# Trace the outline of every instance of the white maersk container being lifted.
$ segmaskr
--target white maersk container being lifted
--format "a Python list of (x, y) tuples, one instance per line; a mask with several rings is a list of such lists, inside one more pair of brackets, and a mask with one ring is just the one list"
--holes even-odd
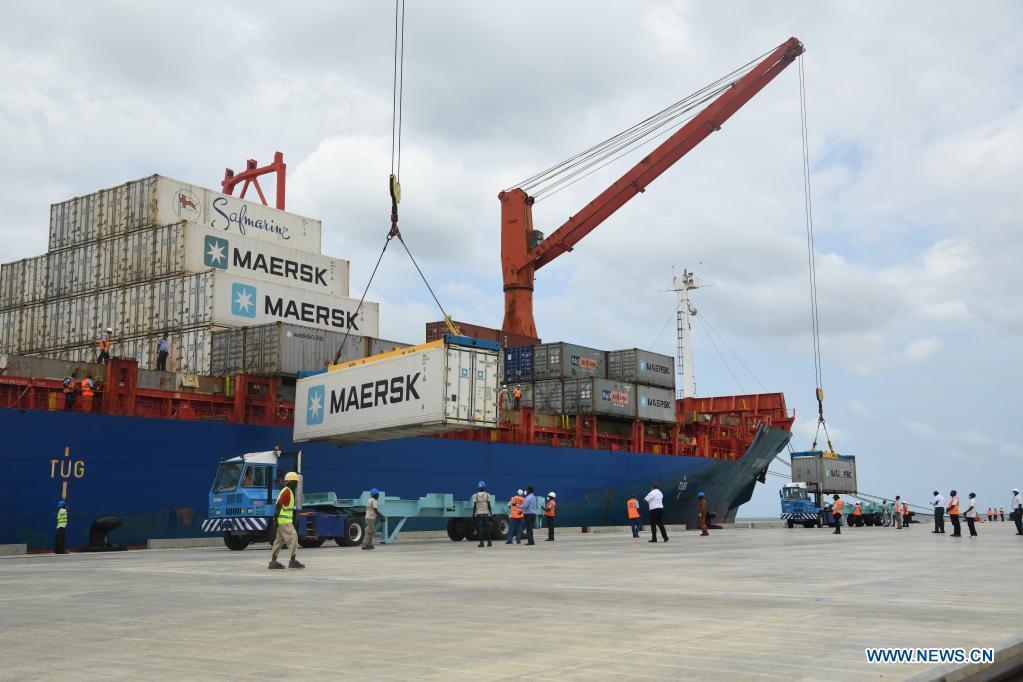
[(499, 348), (497, 344), (463, 337), (448, 336), (444, 339), (333, 367), (330, 371), (299, 379), (296, 386), (294, 442), (321, 441), (344, 443), (425, 435), (471, 429), (496, 428), (498, 421), (497, 393), (498, 389), (497, 369)]

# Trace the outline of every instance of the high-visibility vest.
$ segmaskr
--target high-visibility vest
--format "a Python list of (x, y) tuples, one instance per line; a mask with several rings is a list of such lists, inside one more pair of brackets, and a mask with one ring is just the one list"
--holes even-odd
[(897, 501), (895, 501), (893, 510), (895, 514), (900, 514), (901, 512), (902, 507), (901, 502)]
[(556, 503), (554, 499), (547, 501), (544, 512), (545, 516), (551, 517), (555, 517)]
[(1004, 515), (1004, 510), (1003, 508), (999, 508), (1000, 514), (1003, 515)]
[(75, 380), (69, 377), (64, 379), (63, 386), (63, 393), (66, 394), (73, 393), (75, 389)]
[(854, 509), (853, 513), (856, 517), (862, 515), (861, 506), (858, 502), (854, 505)]
[(517, 495), (511, 498), (510, 505), (510, 518), (524, 518), (524, 512), (519, 505), (524, 504), (524, 498)]
[(844, 504), (842, 499), (839, 499), (834, 502), (832, 513), (836, 515), (841, 514), (842, 510)]
[[(295, 493), (290, 488), (286, 487), (279, 493), (276, 503), (282, 505), (278, 517), (278, 525), (291, 524), (293, 521), (293, 511), (295, 507)], [(287, 505), (281, 503), (281, 498), (286, 490), (289, 494), (289, 499)]]
[(630, 498), (627, 503), (628, 514), (628, 518), (632, 519), (636, 519), (640, 518), (640, 515), (638, 501), (634, 498)]
[(959, 500), (958, 496), (953, 496), (950, 500), (949, 505), (946, 512), (950, 515), (957, 515), (959, 511)]
[(99, 341), (99, 346), (100, 350), (109, 350), (110, 344), (110, 336), (105, 332), (101, 334)]
[(80, 383), (80, 389), (83, 397), (89, 397), (93, 396), (93, 392), (92, 387), (88, 379), (83, 379)]
[(57, 528), (65, 528), (67, 525), (67, 512), (66, 508), (58, 508), (57, 515)]
[(519, 399), (520, 399), (522, 394), (521, 389), (517, 388), (514, 391), (514, 398)]

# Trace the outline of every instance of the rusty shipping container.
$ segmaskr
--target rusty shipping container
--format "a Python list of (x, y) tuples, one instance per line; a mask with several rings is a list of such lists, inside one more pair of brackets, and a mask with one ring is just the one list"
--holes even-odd
[[(495, 342), (505, 348), (532, 346), (539, 344), (539, 339), (508, 332), (499, 329), (491, 328), (464, 322), (454, 321), (455, 325), (464, 336)], [(425, 341), (429, 342), (441, 339), (445, 335), (450, 333), (444, 320), (426, 323)]]

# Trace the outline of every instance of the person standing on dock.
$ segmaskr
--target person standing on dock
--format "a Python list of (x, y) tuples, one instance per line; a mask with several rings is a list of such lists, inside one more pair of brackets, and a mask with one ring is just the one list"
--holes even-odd
[(56, 529), (54, 545), (54, 554), (66, 554), (65, 543), (66, 530), (68, 519), (68, 514), (65, 500), (59, 500), (56, 516)]
[(702, 491), (698, 493), (699, 509), (699, 519), (701, 534), (701, 536), (708, 536), (709, 534), (707, 524), (707, 504), (705, 495)]
[(376, 548), (373, 543), (376, 531), (376, 522), (377, 518), (384, 520), (383, 516), (379, 511), (379, 491), (376, 487), (370, 490), (370, 499), (367, 500), (365, 512), (366, 525), (362, 549), (365, 550), (372, 550)]
[(840, 534), (841, 523), (842, 519), (842, 510), (844, 503), (839, 495), (835, 494), (833, 498), (832, 512), (834, 528), (835, 526), (834, 534)]
[(525, 526), (527, 545), (534, 545), (535, 543), (533, 534), (535, 526), (536, 520), (537, 505), (533, 487), (528, 485), (526, 492), (526, 496), (523, 505), (524, 522)]
[(659, 489), (657, 483), (653, 483), (651, 491), (644, 497), (649, 509), (652, 538), (649, 542), (657, 543), (657, 530), (660, 529), (661, 535), (664, 542), (668, 542), (668, 538), (665, 527), (663, 523), (663, 495)]
[(285, 569), (284, 565), (277, 561), (278, 554), (283, 546), (287, 545), (290, 553), (289, 568), (304, 568), (304, 565), (297, 561), (296, 556), (298, 541), (298, 535), (293, 522), (299, 476), (296, 472), (288, 472), (285, 476), (285, 484), (277, 498), (274, 513), (274, 518), (277, 528), (275, 540), (272, 546), (272, 557), (268, 569)]
[(849, 523), (850, 526), (854, 525), (858, 527), (862, 525), (862, 508), (860, 502), (856, 502), (854, 505), (853, 515), (854, 519), (852, 520), (856, 523)]
[(1012, 492), (1013, 496), (1011, 504), (1011, 513), (1015, 526), (1017, 535), (1023, 535), (1023, 500), (1021, 500), (1020, 492), (1018, 488), (1014, 488)]
[(911, 517), (911, 513), (908, 502), (904, 502), (903, 507), (903, 528), (907, 530), (910, 526)]
[(544, 509), (545, 524), (548, 531), (548, 536), (545, 541), (554, 541), (554, 531), (556, 511), (556, 493), (552, 491), (548, 493)]
[(492, 518), (492, 507), (490, 494), (486, 490), (486, 486), (485, 482), (481, 480), (478, 484), (478, 491), (472, 496), (473, 508), (473, 515), (478, 529), (479, 541), (478, 547), (484, 547), (484, 541), (488, 547), (492, 546), (491, 534)]
[(640, 518), (639, 504), (637, 499), (638, 495), (633, 493), (627, 503), (627, 513), (633, 536), (633, 538), (640, 538), (641, 521)]
[(512, 496), (509, 502), (509, 529), (506, 544), (512, 544), (513, 540), (516, 544), (520, 544), (521, 539), (523, 516), (524, 491), (520, 488), (516, 494)]
[(950, 518), (953, 528), (953, 532), (951, 537), (961, 537), (961, 527), (959, 513), (959, 500), (956, 490), (951, 490), (947, 512)]
[(893, 517), (894, 521), (893, 526), (897, 529), (901, 529), (903, 525), (902, 512), (903, 506), (901, 502), (901, 498), (898, 494), (895, 498), (893, 510)]
[(1000, 506), (999, 511), (1001, 519), (1001, 523), (1005, 521), (1004, 508), (1001, 508)]
[(97, 364), (106, 364), (110, 357), (109, 351), (110, 351), (112, 328), (108, 327), (105, 331), (101, 331), (98, 344), (99, 352), (97, 360)]
[(992, 522), (993, 520), (993, 509), (991, 508), (987, 508), (987, 518), (988, 522)]
[(945, 501), (943, 496), (936, 490), (933, 493), (931, 504), (934, 511), (934, 523), (935, 529), (931, 533), (944, 533), (944, 527)]
[(977, 534), (975, 526), (977, 516), (976, 503), (976, 494), (972, 491), (968, 496), (968, 504), (965, 515), (969, 531), (970, 537), (977, 537)]

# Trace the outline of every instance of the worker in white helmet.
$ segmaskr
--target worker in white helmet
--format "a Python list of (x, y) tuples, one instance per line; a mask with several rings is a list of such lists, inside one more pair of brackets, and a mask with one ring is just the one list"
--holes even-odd
[(289, 568), (304, 568), (304, 565), (297, 561), (296, 556), (298, 541), (298, 535), (293, 523), (299, 477), (296, 472), (288, 472), (284, 479), (285, 484), (278, 496), (275, 504), (274, 517), (277, 526), (276, 537), (272, 547), (272, 556), (268, 569), (285, 569), (284, 565), (277, 561), (277, 557), (281, 548), (286, 544), (290, 552)]
[(544, 519), (548, 532), (548, 536), (545, 541), (554, 541), (554, 530), (556, 511), (556, 493), (552, 491), (548, 493), (544, 509)]
[(98, 345), (99, 349), (99, 354), (97, 359), (97, 363), (104, 364), (111, 358), (109, 353), (110, 349), (112, 329), (111, 327), (107, 327), (105, 331), (101, 331)]

